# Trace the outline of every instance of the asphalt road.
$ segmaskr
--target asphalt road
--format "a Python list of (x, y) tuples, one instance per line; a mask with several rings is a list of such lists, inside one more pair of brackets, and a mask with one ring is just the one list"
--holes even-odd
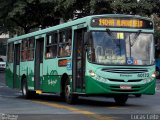
[[(27, 100), (23, 98), (22, 99), (21, 92), (18, 90), (14, 90), (9, 88), (5, 85), (4, 74), (5, 73), (0, 73), (0, 120), (5, 119), (3, 118), (8, 118), (7, 120), (10, 118), (18, 118), (18, 120), (27, 120), (31, 119), (36, 120), (45, 120), (43, 119), (50, 120), (84, 120), (126, 120), (135, 119), (133, 120), (145, 119), (150, 120), (148, 119), (160, 120), (160, 90), (157, 90), (156, 94), (154, 95), (144, 95), (140, 98), (137, 98), (133, 95), (129, 96), (129, 98), (126, 105), (122, 106), (117, 106), (114, 101), (113, 98), (99, 97), (80, 97), (76, 105), (69, 105), (62, 100), (59, 96), (49, 96), (45, 95), (41, 96), (38, 96), (33, 99)], [(159, 85), (160, 83), (157, 79), (157, 89), (159, 89)]]

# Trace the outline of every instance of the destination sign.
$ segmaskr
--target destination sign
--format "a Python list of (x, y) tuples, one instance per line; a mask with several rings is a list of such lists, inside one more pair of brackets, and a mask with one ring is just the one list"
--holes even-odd
[(91, 26), (94, 27), (116, 27), (121, 28), (119, 27), (130, 28), (136, 28), (149, 29), (153, 29), (153, 25), (152, 21), (140, 19), (136, 19), (132, 18), (134, 19), (128, 18), (93, 18), (91, 22)]

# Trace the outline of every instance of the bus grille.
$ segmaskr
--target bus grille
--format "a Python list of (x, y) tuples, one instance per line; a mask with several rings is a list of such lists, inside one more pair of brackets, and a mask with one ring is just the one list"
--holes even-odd
[[(125, 82), (127, 81), (125, 81), (121, 79), (112, 79), (108, 78), (109, 81), (114, 82)], [(127, 82), (141, 82), (143, 79), (136, 79), (134, 80), (128, 80)]]
[(136, 80), (128, 80), (128, 82), (140, 82), (144, 79), (138, 79)]
[(148, 70), (147, 69), (139, 68), (103, 68), (102, 71), (113, 73), (117, 73), (126, 74), (134, 74), (148, 72)]
[(109, 81), (116, 82), (126, 82), (124, 80), (118, 79), (108, 79)]

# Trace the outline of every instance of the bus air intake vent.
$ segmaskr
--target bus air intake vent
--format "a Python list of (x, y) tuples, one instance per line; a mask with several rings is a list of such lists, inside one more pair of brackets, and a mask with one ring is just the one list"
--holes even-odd
[(128, 82), (140, 82), (144, 79), (138, 79), (136, 80), (128, 80)]
[(116, 82), (126, 82), (124, 80), (116, 79), (108, 79), (109, 81)]
[(103, 68), (102, 71), (113, 73), (117, 73), (128, 74), (134, 74), (148, 72), (148, 70), (147, 69), (139, 68)]

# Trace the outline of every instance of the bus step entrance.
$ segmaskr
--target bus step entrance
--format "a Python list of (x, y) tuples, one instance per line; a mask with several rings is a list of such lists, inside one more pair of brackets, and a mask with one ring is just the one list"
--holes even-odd
[(42, 94), (42, 90), (36, 90), (36, 94)]

